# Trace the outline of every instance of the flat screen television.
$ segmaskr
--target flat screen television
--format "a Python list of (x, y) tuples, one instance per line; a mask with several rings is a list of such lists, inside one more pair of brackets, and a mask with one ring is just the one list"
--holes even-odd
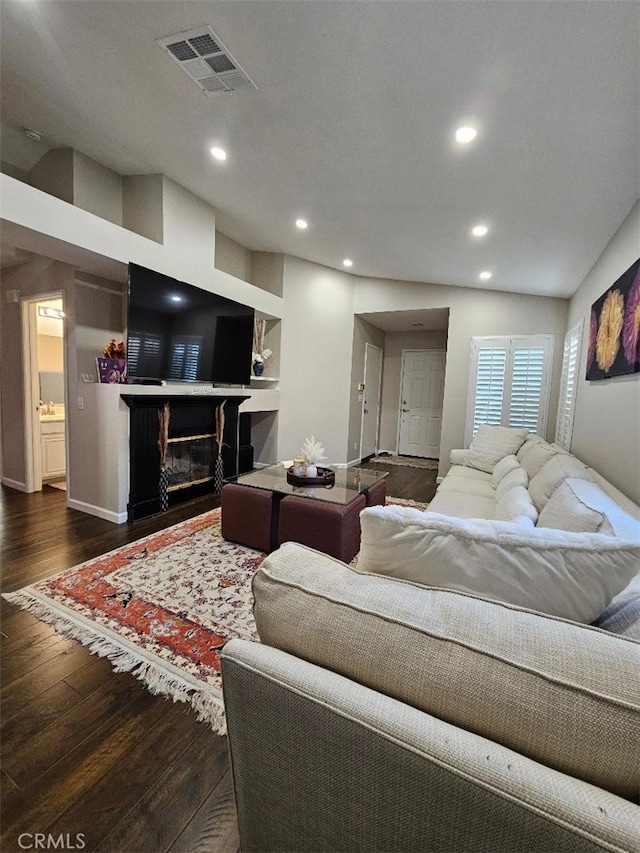
[(127, 376), (130, 381), (154, 380), (230, 384), (248, 384), (250, 380), (254, 321), (254, 310), (246, 305), (130, 262), (128, 272)]

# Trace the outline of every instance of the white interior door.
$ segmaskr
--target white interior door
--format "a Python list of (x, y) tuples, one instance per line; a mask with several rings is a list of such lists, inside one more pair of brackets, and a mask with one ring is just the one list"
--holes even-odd
[(380, 402), (382, 367), (382, 349), (366, 342), (365, 347), (364, 386), (362, 404), (362, 420), (360, 457), (365, 458), (374, 454), (377, 449), (378, 430), (380, 409)]
[(401, 400), (399, 439), (399, 454), (439, 459), (443, 400), (445, 364), (445, 351), (405, 350), (402, 355)]

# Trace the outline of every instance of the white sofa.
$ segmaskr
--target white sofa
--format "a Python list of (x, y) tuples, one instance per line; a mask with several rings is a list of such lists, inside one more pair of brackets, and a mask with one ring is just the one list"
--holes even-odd
[[(640, 509), (595, 471), (564, 450), (524, 431), (483, 427), (468, 450), (452, 450), (451, 466), (427, 511), (394, 505), (365, 509), (361, 515), (362, 537), (359, 566), (362, 570), (471, 593), (588, 624), (606, 622), (606, 628), (640, 640)], [(607, 607), (622, 593), (615, 605), (615, 620)]]
[(289, 542), (265, 559), (254, 580), (255, 617), (261, 643), (231, 640), (222, 651), (222, 675), (242, 853), (323, 851), (351, 853), (584, 853), (640, 851), (640, 643), (602, 630), (450, 590), (434, 589), (394, 578), (367, 574), (305, 547)]

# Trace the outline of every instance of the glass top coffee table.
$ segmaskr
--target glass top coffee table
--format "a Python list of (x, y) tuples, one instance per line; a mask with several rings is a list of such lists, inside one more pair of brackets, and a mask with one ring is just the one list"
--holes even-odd
[(384, 481), (389, 472), (357, 468), (334, 468), (335, 482), (329, 486), (325, 484), (304, 486), (288, 483), (286, 465), (278, 463), (225, 481), (221, 494), (223, 538), (259, 550), (269, 552), (288, 541), (298, 542), (347, 562), (351, 560), (359, 550), (360, 536), (360, 512), (367, 506), (385, 503), (386, 487)]
[(225, 481), (260, 489), (268, 490), (281, 495), (293, 495), (310, 499), (344, 505), (348, 504), (360, 494), (367, 493), (370, 488), (388, 476), (388, 472), (368, 469), (352, 468), (331, 468), (335, 474), (335, 483), (331, 485), (300, 486), (289, 483), (287, 479), (287, 469), (281, 462)]

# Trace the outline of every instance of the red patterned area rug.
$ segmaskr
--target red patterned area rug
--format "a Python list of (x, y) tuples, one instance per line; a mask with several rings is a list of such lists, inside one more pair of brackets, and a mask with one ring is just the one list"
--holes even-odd
[(139, 540), (4, 597), (34, 613), (40, 620), (53, 624), (57, 632), (85, 644), (91, 652), (111, 660), (116, 671), (129, 671), (145, 683), (152, 693), (168, 695), (176, 701), (190, 702), (201, 720), (205, 720), (219, 733), (225, 733), (219, 653), (226, 641), (233, 637), (257, 640), (252, 611), (251, 581), (265, 554), (222, 540), (220, 533), (220, 509), (216, 509)]
[[(200, 718), (221, 734), (226, 731), (219, 654), (226, 641), (234, 637), (258, 641), (253, 615), (252, 579), (266, 554), (222, 540), (220, 530), (221, 509), (216, 509), (141, 539), (3, 597), (55, 627), (56, 632), (79, 641), (93, 653), (111, 660), (116, 671), (128, 671), (141, 680), (152, 693), (167, 695), (175, 701), (189, 702)], [(389, 502), (425, 508), (414, 501), (388, 498)]]

